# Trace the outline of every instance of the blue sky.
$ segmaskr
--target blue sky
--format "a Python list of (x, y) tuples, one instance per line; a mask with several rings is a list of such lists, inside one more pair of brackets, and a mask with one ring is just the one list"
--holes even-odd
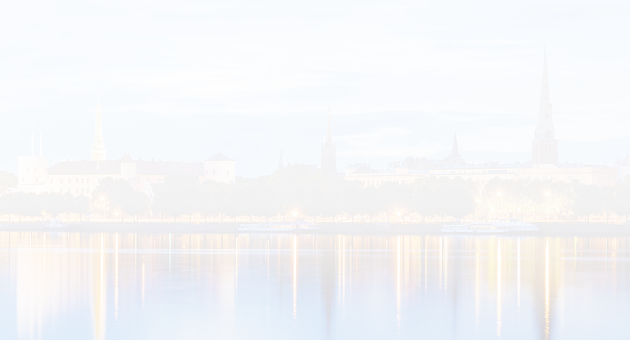
[(118, 158), (127, 150), (134, 157), (196, 161), (220, 151), (235, 159), (239, 175), (254, 176), (271, 172), (277, 164), (280, 148), (285, 149), (285, 161), (312, 164), (319, 163), (327, 110), (331, 108), (334, 138), (338, 147), (338, 169), (359, 161), (382, 167), (392, 160), (401, 160), (407, 155), (441, 159), (448, 155), (453, 133), (457, 131), (462, 157), (472, 161), (527, 161), (536, 118), (542, 74), (543, 50), (546, 44), (556, 137), (560, 140), (560, 161), (610, 162), (630, 154), (629, 115), (630, 44), (626, 43), (630, 25), (624, 16), (630, 6), (624, 2), (500, 1), (328, 1), (306, 2), (277, 1), (185, 2), (58, 2), (3, 3), (0, 13), (0, 114), (2, 118), (0, 169), (16, 172), (18, 155), (29, 155), (31, 133), (44, 135), (44, 154), (52, 160), (88, 158), (93, 136), (94, 117), (98, 98), (102, 107), (105, 144), (109, 158)]

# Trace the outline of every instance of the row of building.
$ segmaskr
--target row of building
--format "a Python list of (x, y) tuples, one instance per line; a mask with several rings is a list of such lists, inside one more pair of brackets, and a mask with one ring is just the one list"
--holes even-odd
[(149, 196), (153, 196), (153, 185), (157, 183), (163, 183), (167, 176), (178, 175), (194, 176), (198, 177), (200, 182), (213, 181), (228, 183), (235, 183), (235, 161), (220, 153), (215, 154), (202, 162), (174, 162), (170, 161), (134, 159), (128, 153), (124, 153), (118, 160), (107, 160), (102, 134), (100, 106), (96, 114), (95, 136), (90, 160), (72, 161), (68, 160), (57, 162), (49, 167), (49, 159), (41, 155), (41, 138), (40, 140), (40, 156), (18, 157), (18, 191), (38, 193), (46, 192), (55, 193), (67, 193), (90, 196), (93, 190), (97, 188), (100, 182), (105, 178), (122, 179), (127, 181), (135, 189), (143, 192)]

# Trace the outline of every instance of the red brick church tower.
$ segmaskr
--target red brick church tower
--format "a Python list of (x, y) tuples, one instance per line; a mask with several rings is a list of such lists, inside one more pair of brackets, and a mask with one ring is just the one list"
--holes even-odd
[(329, 109), (328, 116), (326, 135), (325, 142), (322, 147), (322, 152), (321, 167), (322, 171), (332, 174), (337, 174), (336, 161), (336, 148), (332, 141), (332, 137), (330, 115), (330, 111)]
[(543, 72), (543, 77), (537, 127), (535, 131), (535, 138), (532, 142), (532, 163), (541, 164), (556, 164), (558, 161), (558, 142), (555, 138), (555, 130), (553, 126), (549, 86), (547, 69), (546, 56), (545, 54)]

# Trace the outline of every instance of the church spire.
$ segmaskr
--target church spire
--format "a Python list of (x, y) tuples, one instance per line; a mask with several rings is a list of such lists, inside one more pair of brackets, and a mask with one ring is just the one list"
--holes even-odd
[(281, 152), (279, 161), (278, 165), (278, 169), (280, 169), (284, 168), (283, 154), (283, 150), (281, 148)]
[(553, 126), (552, 115), (552, 105), (550, 99), (550, 93), (546, 57), (546, 52), (545, 50), (543, 70), (543, 75), (540, 98), (537, 127), (536, 126), (535, 135), (536, 139), (555, 139), (555, 130)]
[(91, 159), (96, 161), (105, 160), (106, 152), (103, 141), (102, 133), (101, 114), (100, 103), (98, 103), (97, 106), (95, 132), (93, 147), (91, 154)]
[(330, 111), (330, 107), (328, 111), (327, 128), (326, 133), (325, 146), (332, 146), (332, 135), (331, 128)]
[(458, 147), (457, 142), (456, 133), (454, 133), (454, 136), (452, 148), (452, 153), (450, 153), (454, 156), (460, 157), (461, 158), (458, 152)]

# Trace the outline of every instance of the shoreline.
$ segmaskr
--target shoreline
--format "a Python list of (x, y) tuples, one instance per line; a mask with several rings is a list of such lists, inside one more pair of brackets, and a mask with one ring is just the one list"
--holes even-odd
[(242, 234), (366, 234), (408, 234), (463, 235), (513, 235), (517, 236), (568, 235), (630, 235), (630, 223), (622, 224), (609, 224), (578, 222), (557, 222), (536, 224), (538, 231), (508, 232), (470, 232), (454, 233), (442, 232), (442, 223), (420, 224), (358, 223), (326, 223), (318, 224), (318, 229), (300, 229), (276, 231), (263, 230), (259, 231), (249, 230), (239, 230), (240, 223), (125, 223), (90, 222), (78, 223), (72, 223), (63, 227), (49, 227), (40, 222), (0, 223), (0, 231), (13, 232), (92, 232), (127, 233), (131, 232), (158, 233), (219, 233)]

